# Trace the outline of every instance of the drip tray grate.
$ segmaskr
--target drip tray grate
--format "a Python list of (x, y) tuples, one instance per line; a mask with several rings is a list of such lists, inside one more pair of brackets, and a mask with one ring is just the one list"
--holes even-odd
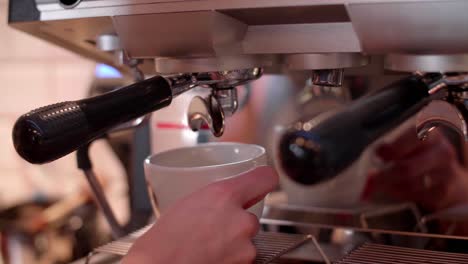
[[(255, 264), (265, 264), (270, 263), (283, 255), (307, 242), (313, 240), (313, 237), (309, 235), (295, 235), (279, 233), (265, 232), (261, 232), (252, 240), (257, 249), (257, 256)], [(124, 256), (126, 255), (136, 239), (145, 233), (150, 228), (147, 227), (117, 241), (105, 245), (95, 249), (88, 257), (86, 263), (92, 263), (91, 258), (94, 254), (99, 253), (111, 254), (119, 256)]]
[(253, 242), (257, 249), (257, 256), (255, 264), (265, 264), (270, 263), (290, 251), (311, 240), (313, 236), (307, 235), (295, 235), (279, 233), (260, 232), (253, 240)]
[(456, 264), (468, 263), (468, 254), (450, 253), (435, 251), (390, 246), (378, 244), (366, 243), (353, 251), (341, 260), (334, 263), (339, 264), (392, 264), (396, 263), (401, 264)]

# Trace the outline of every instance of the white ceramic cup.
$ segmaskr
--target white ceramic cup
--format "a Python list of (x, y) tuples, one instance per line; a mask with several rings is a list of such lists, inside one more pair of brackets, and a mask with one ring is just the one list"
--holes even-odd
[[(147, 158), (144, 163), (146, 179), (156, 201), (156, 206), (159, 212), (164, 213), (165, 210), (176, 201), (213, 182), (240, 175), (260, 166), (267, 166), (267, 160), (265, 148), (256, 145), (252, 145), (235, 143), (209, 143), (199, 145), (192, 147), (181, 148), (156, 154)], [(261, 201), (248, 210), (253, 213), (260, 219), (263, 211), (264, 202)]]

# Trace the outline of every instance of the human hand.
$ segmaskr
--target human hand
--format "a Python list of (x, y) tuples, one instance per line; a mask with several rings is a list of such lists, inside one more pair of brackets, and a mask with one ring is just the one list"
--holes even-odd
[[(414, 130), (407, 131), (392, 143), (380, 146), (375, 153), (389, 166), (384, 169), (371, 172), (364, 195), (368, 197), (371, 192), (382, 192), (395, 198), (405, 201), (413, 201), (429, 211), (436, 211), (468, 202), (468, 170), (465, 163), (459, 159), (455, 148), (441, 131), (434, 129), (425, 140), (419, 140)], [(462, 151), (468, 151), (465, 144)]]
[(189, 263), (194, 264), (221, 263), (225, 264), (246, 263), (252, 263), (256, 256), (256, 249), (251, 241), (259, 229), (259, 222), (255, 215), (245, 210), (260, 201), (278, 185), (278, 177), (275, 171), (268, 167), (260, 167), (245, 174), (225, 180), (211, 184), (200, 190), (177, 202), (162, 215), (154, 226), (135, 243), (127, 256), (123, 259), (123, 264), (143, 264), (147, 263), (156, 264), (164, 263), (181, 264)]

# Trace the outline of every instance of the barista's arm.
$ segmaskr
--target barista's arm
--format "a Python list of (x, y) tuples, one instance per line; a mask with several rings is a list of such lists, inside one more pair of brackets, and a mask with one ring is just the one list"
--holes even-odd
[(177, 264), (191, 263), (195, 264), (218, 263), (231, 264), (252, 263), (256, 255), (256, 250), (251, 240), (256, 234), (259, 228), (258, 218), (245, 210), (259, 201), (268, 193), (274, 189), (278, 183), (278, 177), (274, 170), (268, 167), (261, 167), (241, 176), (212, 184), (180, 201), (162, 215), (155, 225), (141, 238), (136, 242), (124, 260), (122, 264), (164, 264), (168, 263)]

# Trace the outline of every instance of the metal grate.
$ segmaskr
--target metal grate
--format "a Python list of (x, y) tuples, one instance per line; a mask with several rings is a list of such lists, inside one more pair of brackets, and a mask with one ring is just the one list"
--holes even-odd
[(355, 250), (341, 260), (334, 263), (339, 264), (392, 264), (396, 263), (401, 264), (453, 264), (458, 263), (456, 264), (468, 263), (468, 254), (450, 253), (435, 251), (389, 246), (385, 245), (366, 243)]
[[(261, 232), (252, 240), (257, 249), (257, 256), (255, 264), (266, 264), (271, 262), (292, 250), (313, 239), (313, 237), (309, 235), (295, 235), (279, 233)], [(150, 227), (147, 227), (119, 240), (97, 248), (88, 256), (86, 263), (91, 263), (90, 260), (93, 255), (97, 253), (103, 253), (124, 256), (126, 255), (136, 239), (145, 233)]]
[(270, 263), (288, 252), (294, 249), (311, 240), (313, 236), (307, 235), (295, 235), (279, 233), (273, 233), (261, 232), (252, 240), (257, 249), (257, 256), (255, 264), (265, 264)]

